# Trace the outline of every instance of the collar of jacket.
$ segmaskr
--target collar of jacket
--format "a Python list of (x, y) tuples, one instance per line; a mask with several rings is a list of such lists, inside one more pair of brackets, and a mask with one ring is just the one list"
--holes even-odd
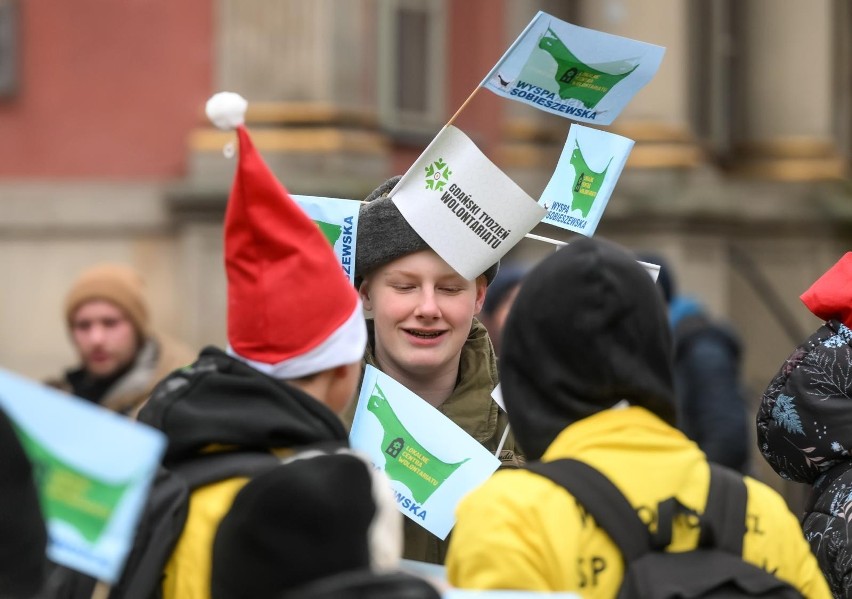
[[(541, 457), (543, 462), (569, 457), (585, 460), (594, 453), (624, 452), (626, 447), (640, 455), (642, 446), (647, 444), (650, 451), (664, 451), (678, 447), (694, 445), (685, 435), (645, 408), (637, 406), (626, 406), (604, 410), (577, 421), (564, 429), (554, 440)], [(597, 461), (591, 458), (589, 462), (597, 467)]]
[[(485, 327), (478, 320), (474, 319), (467, 339), (462, 348), (457, 384), (451, 395), (438, 409), (477, 441), (483, 443), (493, 438), (496, 433), (499, 408), (492, 398), (491, 393), (498, 381), (497, 360), (492, 343)], [(365, 353), (365, 363), (378, 368), (373, 351), (374, 343), (374, 323), (372, 319), (367, 319), (368, 343)]]

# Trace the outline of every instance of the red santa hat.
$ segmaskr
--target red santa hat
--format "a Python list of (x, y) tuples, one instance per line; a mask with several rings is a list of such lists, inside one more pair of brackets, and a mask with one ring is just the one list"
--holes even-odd
[(257, 152), (243, 123), (247, 102), (237, 94), (225, 92), (215, 95), (207, 102), (207, 116), (220, 129), (236, 129), (239, 142), (238, 164), (225, 216), (224, 231), (225, 263), (228, 285), (228, 353), (275, 378), (297, 378), (334, 367), (359, 361), (365, 349), (367, 334), (358, 294), (348, 280), (329, 243), (315, 224), (294, 201)]
[(813, 314), (826, 321), (836, 319), (842, 322), (848, 327), (852, 327), (852, 252), (848, 252), (825, 273), (806, 291), (800, 297), (801, 301), (806, 305)]

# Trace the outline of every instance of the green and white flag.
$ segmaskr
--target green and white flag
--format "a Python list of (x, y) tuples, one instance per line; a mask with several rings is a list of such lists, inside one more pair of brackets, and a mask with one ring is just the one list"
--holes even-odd
[(455, 523), (455, 507), (463, 496), (490, 477), (499, 465), (499, 460), (451, 420), (408, 389), (376, 368), (367, 365), (350, 434), (350, 446), (368, 455), (374, 466), (388, 474), (401, 513), (444, 540)]
[(48, 557), (56, 562), (111, 584), (118, 579), (134, 538), (137, 521), (144, 507), (149, 486), (155, 474), (166, 445), (166, 438), (161, 432), (95, 405), (0, 369), (0, 406), (8, 414), (31, 462), (48, 531)]
[(310, 196), (295, 195), (291, 196), (320, 229), (331, 245), (339, 261), (344, 272), (353, 284), (355, 276), (355, 257), (359, 209), (362, 203), (354, 200)]
[(662, 47), (569, 24), (543, 12), (539, 12), (482, 82), (481, 86), (497, 94), (573, 120), (603, 125), (610, 125), (637, 91), (649, 82), (658, 69), (665, 51)]
[(543, 222), (588, 236), (593, 235), (634, 144), (633, 140), (607, 132), (578, 125), (572, 125), (556, 168), (539, 201), (548, 211)]
[(474, 279), (497, 261), (542, 219), (546, 211), (486, 157), (462, 131), (451, 125), (443, 128), (389, 194), (405, 219), (427, 244), (455, 270), (467, 279)]

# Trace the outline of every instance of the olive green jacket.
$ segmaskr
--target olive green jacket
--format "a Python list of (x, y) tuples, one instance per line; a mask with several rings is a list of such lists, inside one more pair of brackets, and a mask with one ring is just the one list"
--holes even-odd
[[(458, 382), (451, 396), (437, 409), (492, 453), (496, 452), (508, 423), (507, 416), (491, 398), (491, 393), (498, 381), (496, 355), (486, 329), (475, 319), (461, 353)], [(443, 541), (430, 533), (409, 518), (405, 518), (405, 531), (404, 558), (437, 564), (444, 563), (450, 537)], [(500, 454), (501, 468), (516, 468), (523, 464), (523, 458), (510, 430)], [(369, 341), (365, 354), (364, 363), (378, 368), (373, 352), (374, 333), (372, 320), (368, 320)], [(358, 396), (342, 417), (347, 428), (351, 427)]]

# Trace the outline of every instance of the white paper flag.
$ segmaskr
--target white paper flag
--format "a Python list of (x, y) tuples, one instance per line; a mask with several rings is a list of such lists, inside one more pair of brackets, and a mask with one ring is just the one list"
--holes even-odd
[(658, 69), (665, 51), (662, 47), (569, 24), (543, 12), (539, 12), (487, 76), (481, 85), (497, 94), (573, 120), (604, 125), (611, 124), (637, 91), (649, 82)]
[(138, 520), (145, 506), (149, 486), (155, 475), (167, 442), (165, 435), (159, 431), (91, 403), (0, 369), (0, 406), (8, 415), (37, 474), (36, 481), (49, 535), (47, 555), (53, 561), (112, 584), (118, 579), (134, 539)]
[(450, 266), (467, 279), (474, 279), (495, 263), (541, 220), (546, 211), (486, 157), (466, 135), (454, 126), (447, 126), (440, 132), (394, 188), (390, 195), (407, 222)]
[(556, 168), (539, 201), (548, 211), (543, 222), (588, 236), (593, 235), (634, 144), (633, 140), (607, 132), (578, 125), (572, 125)]
[(353, 200), (311, 196), (293, 195), (295, 201), (317, 225), (332, 246), (344, 272), (353, 284), (355, 275), (355, 260), (358, 219), (361, 202)]
[(462, 497), (489, 478), (499, 465), (500, 461), (451, 420), (414, 393), (376, 368), (367, 365), (350, 434), (350, 446), (367, 454), (375, 467), (384, 471), (390, 479), (398, 507), (402, 513), (443, 540), (455, 524), (455, 508)]

